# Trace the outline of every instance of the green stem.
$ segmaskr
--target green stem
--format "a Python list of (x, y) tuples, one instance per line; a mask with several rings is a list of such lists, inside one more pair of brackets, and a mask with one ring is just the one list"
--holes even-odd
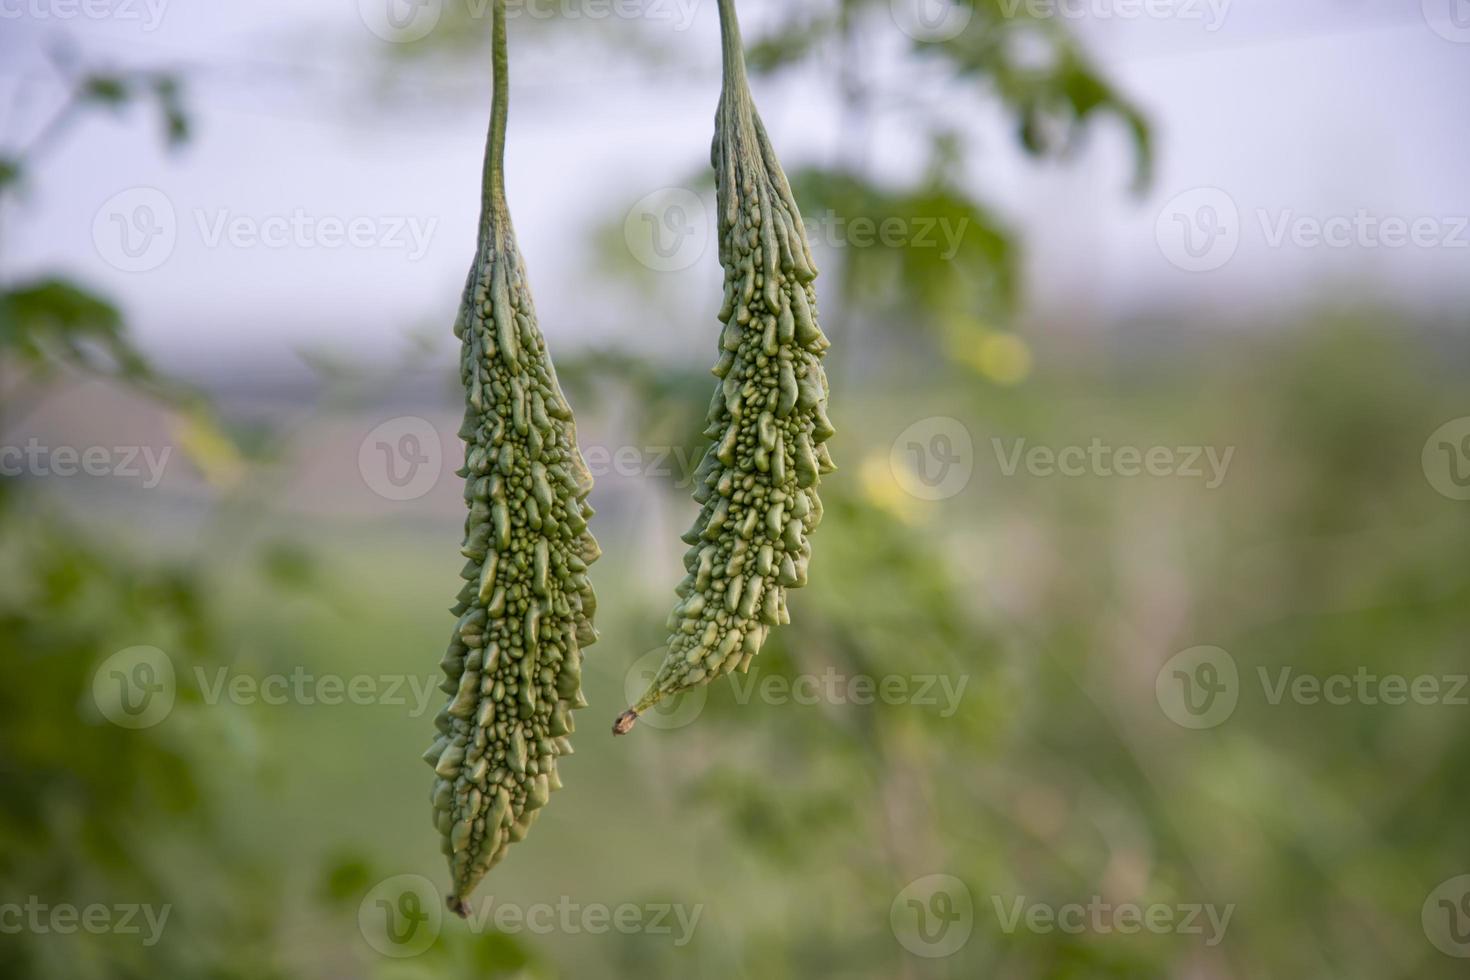
[(495, 220), (507, 214), (504, 178), (504, 162), (508, 108), (508, 69), (505, 0), (495, 0), (493, 14), (492, 44), (493, 86), (491, 114), (485, 154), (482, 182), (482, 234), (488, 234), (497, 229), (500, 222)]
[(724, 83), (726, 87), (743, 87), (747, 84), (742, 42), (733, 0), (718, 0), (721, 29)]

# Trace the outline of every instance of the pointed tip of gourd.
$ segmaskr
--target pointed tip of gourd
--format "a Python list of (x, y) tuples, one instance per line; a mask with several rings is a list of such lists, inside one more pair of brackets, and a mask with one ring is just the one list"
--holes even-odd
[(446, 903), (449, 910), (462, 919), (468, 918), (468, 908), (464, 899), (457, 895), (452, 894), (447, 898)]
[(614, 722), (612, 727), (612, 731), (615, 736), (623, 735), (632, 730), (638, 718), (638, 712), (630, 708), (618, 716)]

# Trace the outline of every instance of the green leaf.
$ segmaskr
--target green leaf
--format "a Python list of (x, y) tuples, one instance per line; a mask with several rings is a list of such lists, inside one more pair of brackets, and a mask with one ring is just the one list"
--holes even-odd
[(13, 185), (19, 184), (23, 171), (20, 159), (0, 155), (0, 193), (2, 193)]
[(123, 76), (95, 74), (83, 79), (78, 96), (84, 101), (95, 103), (113, 108), (119, 108), (129, 101), (131, 94), (128, 81)]
[[(152, 377), (144, 356), (126, 339), (122, 315), (112, 304), (74, 284), (58, 278), (48, 278), (24, 284), (0, 294), (0, 349), (17, 354), (34, 367), (44, 368), (51, 362), (60, 361), (91, 370), (105, 369), (134, 378)], [(98, 363), (95, 353), (100, 348), (111, 361), (110, 367)]]

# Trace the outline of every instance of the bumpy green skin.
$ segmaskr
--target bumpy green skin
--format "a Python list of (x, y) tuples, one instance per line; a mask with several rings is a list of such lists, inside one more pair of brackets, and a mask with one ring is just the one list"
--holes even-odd
[(798, 209), (750, 96), (730, 0), (720, 5), (725, 39), (725, 77), (712, 150), (719, 207), (720, 260), (725, 272), (725, 298), (718, 317), (723, 326), (715, 376), (721, 379), (710, 405), (705, 435), (714, 441), (695, 473), (695, 497), (703, 509), (683, 540), (691, 545), (684, 562), (688, 575), (676, 590), (681, 599), (669, 619), (668, 653), (648, 692), (616, 721), (614, 733), (626, 733), (639, 714), (665, 698), (751, 663), (772, 626), (789, 622), (785, 591), (806, 585), (811, 552), (807, 537), (823, 517), (817, 490), (820, 475), (835, 469), (825, 443), (835, 432), (827, 417), (828, 386), (821, 362), (829, 343), (817, 324), (813, 283), (816, 273)]
[(581, 690), (581, 648), (594, 642), (595, 597), (586, 570), (601, 552), (587, 527), (592, 479), (577, 446), (575, 425), (538, 328), (524, 269), (504, 201), (500, 160), (504, 123), (503, 102), (495, 112), (486, 171), (486, 193), (478, 253), (467, 283), (454, 334), (462, 339), (461, 378), (467, 398), (461, 437), (467, 442), (463, 475), (469, 512), (465, 522), (463, 588), (452, 611), (458, 618), (442, 663), (449, 702), (436, 718), (438, 737), (423, 757), (436, 772), (430, 800), (454, 883), (448, 906), (463, 916), (466, 898), (512, 843), (523, 839), (552, 791), (561, 787), (555, 760), (571, 753), (572, 710), (586, 706)]

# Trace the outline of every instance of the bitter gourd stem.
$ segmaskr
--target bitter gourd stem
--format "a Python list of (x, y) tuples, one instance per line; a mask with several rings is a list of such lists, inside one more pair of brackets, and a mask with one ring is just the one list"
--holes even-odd
[(481, 234), (483, 238), (499, 233), (508, 214), (505, 194), (504, 163), (508, 108), (508, 69), (506, 11), (505, 0), (495, 0), (493, 12), (492, 45), (493, 84), (491, 115), (485, 155), (482, 182)]
[(738, 22), (733, 0), (717, 0), (721, 27), (724, 86), (728, 89), (739, 89), (746, 84), (744, 55)]

